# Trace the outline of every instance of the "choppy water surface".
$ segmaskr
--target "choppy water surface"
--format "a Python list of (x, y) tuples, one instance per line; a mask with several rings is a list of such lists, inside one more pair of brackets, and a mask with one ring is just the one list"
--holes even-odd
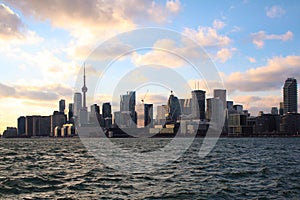
[[(110, 168), (96, 159), (85, 148), (80, 139), (74, 138), (70, 139), (0, 139), (0, 199), (98, 199), (222, 199), (300, 199), (300, 138), (228, 138), (220, 139), (212, 152), (203, 159), (199, 159), (198, 152), (202, 139), (197, 139), (191, 148), (179, 159), (154, 172), (130, 174)], [(114, 143), (140, 150), (152, 148), (160, 148), (170, 140), (161, 138), (144, 140), (124, 139), (114, 139)]]

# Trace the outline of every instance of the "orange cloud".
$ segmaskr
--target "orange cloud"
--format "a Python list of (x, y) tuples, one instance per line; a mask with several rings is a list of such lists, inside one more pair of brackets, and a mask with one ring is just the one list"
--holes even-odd
[(286, 57), (274, 57), (268, 60), (267, 65), (258, 67), (256, 68), (252, 68), (244, 72), (234, 72), (227, 76), (224, 76), (225, 85), (228, 90), (235, 91), (257, 91), (276, 90), (282, 87), (287, 77), (294, 77), (300, 81), (300, 56), (288, 56)]

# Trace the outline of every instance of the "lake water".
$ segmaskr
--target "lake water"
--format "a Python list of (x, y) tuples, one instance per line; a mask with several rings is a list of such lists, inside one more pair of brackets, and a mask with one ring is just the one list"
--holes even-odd
[[(204, 158), (199, 158), (198, 153), (202, 139), (196, 139), (191, 147), (177, 160), (167, 163), (161, 168), (147, 172), (128, 173), (124, 171), (118, 171), (106, 165), (94, 157), (85, 147), (79, 138), (52, 139), (0, 139), (0, 199), (7, 199), (125, 199), (300, 199), (300, 138), (223, 138), (219, 139), (214, 149)], [(145, 150), (150, 151), (148, 147), (161, 148), (168, 143), (171, 139), (148, 139), (138, 140), (128, 138), (126, 139), (112, 139), (115, 144), (141, 152)], [(119, 159), (116, 155), (115, 160)]]

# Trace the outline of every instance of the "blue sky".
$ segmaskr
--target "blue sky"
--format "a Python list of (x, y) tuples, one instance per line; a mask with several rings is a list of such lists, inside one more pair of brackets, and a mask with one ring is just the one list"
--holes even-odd
[[(16, 121), (19, 116), (36, 114), (49, 115), (57, 108), (59, 99), (66, 99), (68, 103), (72, 101), (72, 94), (80, 89), (76, 81), (83, 63), (87, 60), (88, 56), (98, 45), (120, 33), (146, 27), (159, 27), (173, 30), (190, 38), (203, 47), (219, 71), (228, 92), (228, 99), (245, 106), (253, 115), (257, 115), (258, 111), (270, 112), (272, 106), (278, 106), (282, 98), (282, 87), (286, 78), (294, 77), (300, 80), (300, 25), (300, 5), (299, 1), (199, 1), (181, 1), (177, 0), (157, 1), (137, 1), (139, 0), (101, 2), (96, 0), (84, 1), (76, 0), (46, 1), (32, 0), (23, 1), (13, 0), (0, 0), (0, 60), (1, 64), (0, 97), (0, 132), (7, 126), (16, 126)], [(138, 65), (153, 64), (162, 64), (186, 77), (188, 84), (192, 87), (198, 81), (203, 88), (203, 83), (177, 58), (151, 49), (147, 51), (136, 51), (127, 56), (117, 59), (107, 78), (115, 83), (108, 84), (93, 97), (96, 104), (112, 100), (112, 93), (117, 82), (131, 69), (135, 69)], [(155, 85), (147, 96), (147, 102), (158, 104), (164, 103), (168, 96), (163, 88), (159, 89)], [(176, 49), (180, 52), (186, 53), (183, 46), (179, 47), (171, 41), (157, 41), (157, 45)], [(95, 67), (91, 63), (87, 63), (88, 78), (96, 74)], [(120, 49), (112, 48), (107, 52), (103, 52), (107, 56), (118, 56)], [(146, 91), (146, 87), (140, 91), (138, 98), (142, 97)]]

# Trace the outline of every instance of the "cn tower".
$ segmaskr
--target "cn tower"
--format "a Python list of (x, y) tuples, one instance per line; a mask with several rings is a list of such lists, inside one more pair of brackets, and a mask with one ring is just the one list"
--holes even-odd
[(88, 88), (86, 86), (86, 79), (85, 70), (85, 66), (84, 64), (84, 69), (83, 84), (84, 84), (82, 88), (83, 96), (83, 109), (86, 110), (87, 110), (86, 103), (86, 93), (88, 90)]

